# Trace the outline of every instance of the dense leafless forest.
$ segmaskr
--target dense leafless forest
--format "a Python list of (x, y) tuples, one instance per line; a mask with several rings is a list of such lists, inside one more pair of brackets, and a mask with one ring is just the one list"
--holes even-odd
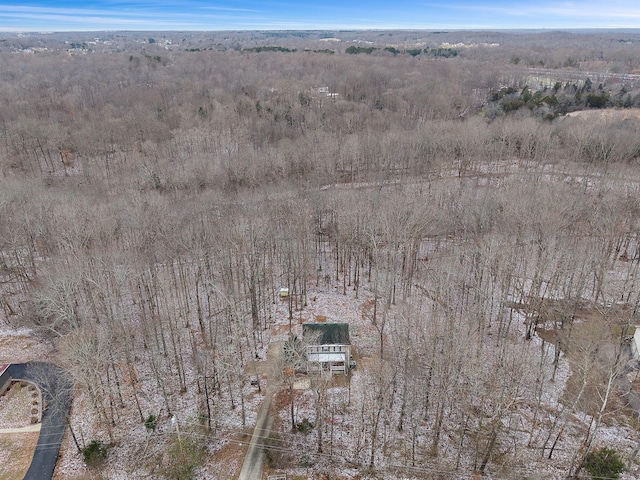
[[(639, 303), (640, 227), (640, 32), (344, 32), (123, 33), (8, 35), (0, 36), (0, 334), (36, 336), (46, 347), (47, 358), (72, 372), (75, 399), (57, 478), (236, 478), (267, 380), (275, 391), (266, 470), (317, 479), (373, 478), (589, 478), (585, 460), (604, 446), (615, 450), (624, 462), (626, 478), (638, 478), (638, 412), (632, 407), (634, 366), (629, 347)], [(286, 357), (268, 378), (261, 369), (271, 344), (288, 340), (316, 316), (349, 323), (357, 367), (349, 378), (307, 378), (309, 388), (296, 389)], [(84, 465), (81, 450), (94, 439), (105, 443), (109, 454), (97, 465)], [(279, 287), (290, 289), (287, 301), (277, 297)]]

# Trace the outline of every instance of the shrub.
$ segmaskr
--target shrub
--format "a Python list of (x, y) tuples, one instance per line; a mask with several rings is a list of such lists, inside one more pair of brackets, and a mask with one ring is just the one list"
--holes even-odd
[(624, 463), (618, 454), (615, 450), (604, 447), (599, 450), (589, 453), (585, 459), (583, 467), (589, 472), (594, 479), (609, 479), (614, 480), (619, 479), (620, 474), (624, 471)]
[(168, 462), (165, 469), (165, 478), (172, 480), (188, 480), (196, 478), (196, 472), (198, 468), (202, 463), (205, 451), (204, 446), (195, 439), (189, 436), (183, 435), (180, 437), (175, 438), (169, 447), (168, 456)]
[(593, 93), (588, 94), (586, 98), (586, 102), (589, 107), (598, 109), (606, 107), (609, 100), (609, 97), (607, 93), (604, 92), (600, 94), (591, 94)]
[(146, 426), (147, 431), (155, 431), (157, 427), (157, 417), (151, 413), (144, 422), (145, 428)]
[(313, 428), (314, 428), (314, 424), (310, 422), (308, 418), (305, 417), (302, 421), (296, 424), (296, 427), (298, 431), (306, 435), (306, 434), (310, 433)]
[(269, 468), (277, 470), (283, 470), (291, 468), (298, 465), (296, 452), (282, 449), (283, 441), (279, 435), (272, 433), (265, 441), (263, 449), (263, 453), (266, 464)]
[(82, 449), (83, 459), (86, 464), (91, 467), (95, 467), (100, 465), (107, 457), (108, 449), (106, 444), (99, 440), (92, 440), (86, 447)]

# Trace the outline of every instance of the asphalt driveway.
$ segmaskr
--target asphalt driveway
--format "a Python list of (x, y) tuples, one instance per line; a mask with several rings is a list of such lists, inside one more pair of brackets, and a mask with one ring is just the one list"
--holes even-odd
[(38, 441), (31, 464), (24, 478), (26, 480), (47, 480), (52, 479), (59, 452), (64, 436), (72, 401), (72, 382), (67, 373), (61, 368), (50, 363), (38, 362), (31, 362), (20, 364), (12, 364), (8, 367), (8, 371), (13, 380), (24, 380), (36, 383), (42, 392), (43, 406), (42, 422)]

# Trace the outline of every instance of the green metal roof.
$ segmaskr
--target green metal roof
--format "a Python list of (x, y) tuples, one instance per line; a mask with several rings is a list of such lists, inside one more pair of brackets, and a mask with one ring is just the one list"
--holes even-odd
[(303, 329), (303, 340), (309, 340), (315, 344), (323, 345), (336, 344), (350, 344), (349, 333), (349, 323), (306, 323), (302, 325)]

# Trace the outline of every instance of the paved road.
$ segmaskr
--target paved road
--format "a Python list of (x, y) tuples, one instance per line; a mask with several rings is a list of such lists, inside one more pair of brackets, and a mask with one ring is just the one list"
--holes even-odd
[(239, 480), (261, 480), (264, 460), (264, 449), (265, 441), (269, 436), (272, 425), (274, 420), (270, 413), (271, 400), (279, 385), (277, 372), (274, 370), (280, 367), (280, 360), (282, 356), (282, 342), (274, 342), (269, 345), (269, 349), (267, 358), (270, 369), (268, 369), (267, 388), (265, 397), (259, 410), (253, 434), (243, 462), (242, 468), (239, 476)]
[(48, 480), (52, 478), (62, 441), (64, 436), (72, 401), (72, 383), (64, 370), (52, 364), (41, 362), (30, 362), (22, 364), (13, 364), (9, 366), (9, 372), (13, 380), (26, 380), (34, 383), (40, 387), (43, 399), (43, 407), (42, 422), (38, 441), (31, 464), (23, 480)]

